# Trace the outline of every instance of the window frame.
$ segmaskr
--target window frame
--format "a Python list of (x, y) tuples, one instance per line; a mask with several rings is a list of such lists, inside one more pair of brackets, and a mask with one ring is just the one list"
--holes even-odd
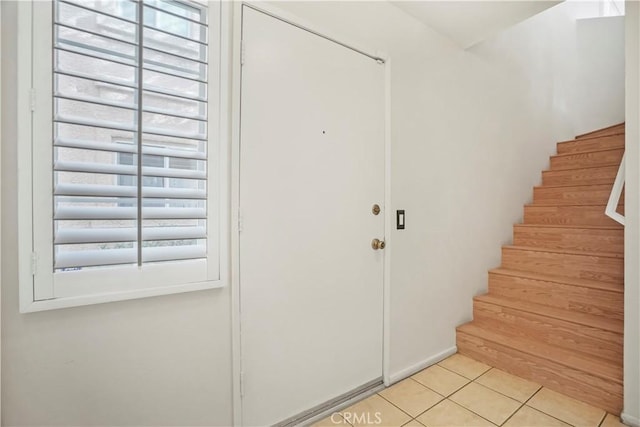
[[(224, 287), (228, 285), (229, 271), (228, 231), (229, 226), (228, 157), (228, 128), (220, 116), (226, 116), (221, 106), (228, 105), (228, 91), (222, 81), (229, 77), (223, 66), (228, 49), (223, 42), (223, 35), (228, 29), (223, 13), (228, 14), (221, 2), (208, 2), (209, 40), (208, 99), (207, 222), (207, 259), (188, 260), (120, 266), (54, 273), (53, 266), (53, 59), (53, 3), (32, 1), (18, 2), (18, 50), (23, 53), (18, 59), (17, 104), (18, 126), (18, 236), (20, 312), (24, 313)], [(91, 283), (91, 293), (87, 292), (87, 283)]]

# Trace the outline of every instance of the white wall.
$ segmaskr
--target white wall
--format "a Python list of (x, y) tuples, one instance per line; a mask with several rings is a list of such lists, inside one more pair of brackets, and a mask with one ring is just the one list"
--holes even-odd
[(630, 425), (640, 426), (640, 289), (640, 139), (640, 84), (640, 4), (636, 1), (626, 1), (626, 114), (625, 207), (625, 304), (624, 357), (624, 399), (623, 420)]
[(453, 40), (463, 49), (485, 40), (505, 29), (561, 2), (557, 0), (509, 1), (511, 2), (486, 0), (473, 2), (437, 1), (398, 1), (394, 0), (394, 4), (443, 35)]
[(15, 426), (172, 425), (231, 425), (231, 381), (229, 289), (223, 289), (29, 314), (18, 314), (16, 207), (16, 117), (15, 113), (16, 3), (2, 1), (2, 104), (3, 117), (2, 140), (2, 326), (2, 425)]
[(392, 257), (391, 280), (391, 374), (395, 379), (455, 345), (455, 326), (471, 319), (472, 297), (485, 291), (487, 270), (500, 264), (500, 246), (511, 241), (512, 223), (521, 220), (523, 204), (530, 200), (532, 191), (555, 148), (555, 141), (573, 137), (571, 109), (573, 70), (565, 52), (575, 44), (571, 6), (561, 5), (509, 30), (498, 37), (469, 51), (462, 51), (431, 30), (383, 3), (368, 4), (365, 14), (357, 3), (296, 2), (278, 4), (308, 20), (368, 46), (386, 51), (392, 57), (392, 209), (406, 209), (407, 229), (393, 232), (389, 248)]
[[(511, 225), (521, 219), (523, 203), (531, 199), (531, 186), (537, 183), (557, 140), (573, 137), (570, 82), (574, 79), (567, 47), (574, 42), (570, 5), (559, 5), (466, 52), (387, 2), (295, 2), (278, 6), (361, 44), (386, 51), (392, 58), (392, 209), (407, 210), (407, 230), (392, 232), (391, 371), (397, 377), (455, 345), (455, 327), (471, 318), (472, 296), (486, 290), (486, 271), (500, 263), (500, 245), (511, 241)], [(23, 315), (17, 312), (16, 229), (16, 191), (11, 184), (2, 190), (2, 417), (4, 425), (228, 425), (231, 420), (229, 289), (225, 289)], [(2, 183), (16, 182), (15, 116), (15, 3), (2, 1), (3, 82), (3, 118), (13, 125), (2, 128)]]
[(618, 124), (624, 121), (625, 115), (625, 58), (625, 20), (624, 16), (583, 19), (577, 20), (576, 33), (577, 48), (576, 77), (577, 86), (575, 110), (576, 114), (575, 130), (577, 134), (586, 133), (596, 129)]

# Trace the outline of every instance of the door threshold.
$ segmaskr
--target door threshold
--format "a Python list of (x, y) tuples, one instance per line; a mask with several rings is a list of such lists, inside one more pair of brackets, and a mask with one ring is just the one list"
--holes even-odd
[(284, 427), (307, 426), (328, 416), (335, 412), (345, 408), (356, 402), (361, 400), (379, 391), (384, 388), (382, 377), (380, 377), (337, 397), (317, 406), (291, 417), (276, 424), (275, 427)]

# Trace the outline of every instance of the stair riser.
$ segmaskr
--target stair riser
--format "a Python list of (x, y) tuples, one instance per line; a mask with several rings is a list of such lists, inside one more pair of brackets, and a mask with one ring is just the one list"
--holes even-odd
[(505, 247), (502, 251), (502, 267), (508, 269), (571, 277), (592, 280), (598, 280), (613, 283), (623, 283), (624, 259), (598, 256), (591, 256), (557, 253), (542, 252), (516, 249)]
[(575, 138), (577, 139), (586, 139), (595, 137), (612, 135), (625, 132), (625, 123), (616, 125), (596, 131), (585, 134), (580, 135)]
[(581, 152), (621, 148), (625, 148), (625, 134), (620, 134), (596, 137), (592, 137), (587, 139), (580, 139), (573, 141), (562, 142), (557, 144), (557, 150), (558, 154), (563, 154)]
[(604, 214), (605, 206), (534, 206), (530, 205), (525, 207), (524, 212), (524, 223), (529, 224), (571, 225), (602, 226), (613, 226), (619, 228), (623, 226)]
[[(565, 205), (606, 205), (610, 196), (612, 185), (591, 185), (593, 186), (573, 187), (538, 187), (534, 188), (534, 203), (544, 204)], [(622, 194), (619, 203), (623, 203), (624, 199), (624, 194)]]
[(458, 331), (457, 336), (457, 347), (459, 352), (472, 358), (516, 375), (536, 382), (551, 389), (604, 409), (614, 414), (619, 414), (622, 408), (622, 385), (591, 375), (587, 372), (576, 370), (554, 362), (527, 354), (517, 350)]
[(561, 170), (612, 165), (619, 165), (624, 151), (623, 149), (619, 149), (615, 150), (611, 150), (572, 154), (557, 156), (552, 156), (550, 160), (551, 170)]
[(622, 366), (623, 354), (623, 343), (622, 334), (617, 334), (612, 332), (525, 312), (506, 307), (474, 301), (474, 321), (492, 328), (494, 332), (498, 331), (528, 339), (534, 339), (572, 351), (578, 351), (608, 360)]
[(623, 320), (624, 316), (623, 304), (624, 298), (623, 293), (557, 283), (492, 273), (489, 272), (489, 293), (493, 295), (567, 310), (572, 312), (597, 315), (613, 319)]
[(578, 250), (590, 252), (603, 252), (624, 253), (624, 229), (592, 229), (586, 228), (582, 229), (551, 227), (524, 227), (514, 226), (514, 245), (519, 246), (542, 247), (540, 248)]
[(597, 185), (608, 185), (612, 186), (618, 171), (618, 166), (608, 166), (604, 167), (600, 167), (554, 171), (542, 171), (542, 180), (543, 186)]

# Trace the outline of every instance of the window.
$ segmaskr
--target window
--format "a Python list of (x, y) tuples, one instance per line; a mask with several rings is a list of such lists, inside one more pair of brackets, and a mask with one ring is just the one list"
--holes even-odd
[(220, 285), (220, 179), (218, 115), (219, 107), (219, 77), (220, 3), (181, 0), (56, 0), (32, 3), (32, 90), (36, 101), (32, 112), (31, 163), (32, 279), (21, 306), (28, 311), (57, 306), (63, 306), (148, 295), (209, 288)]

